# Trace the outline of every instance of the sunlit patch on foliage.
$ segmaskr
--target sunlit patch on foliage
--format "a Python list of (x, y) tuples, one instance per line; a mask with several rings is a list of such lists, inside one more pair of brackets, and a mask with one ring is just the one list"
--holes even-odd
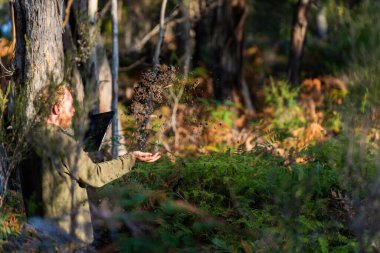
[[(346, 208), (349, 203), (341, 192), (350, 192), (350, 186), (339, 186), (344, 178), (341, 166), (345, 160), (344, 141), (331, 141), (307, 150), (306, 153), (312, 157), (312, 163), (291, 163), (285, 166), (283, 158), (258, 149), (250, 153), (235, 155), (227, 153), (211, 154), (195, 158), (182, 158), (173, 163), (165, 159), (152, 167), (141, 164), (126, 178), (128, 186), (121, 179), (104, 189), (104, 196), (108, 196), (107, 191), (115, 192), (115, 187), (121, 189), (117, 197), (119, 203), (124, 209), (130, 224), (135, 224), (141, 230), (135, 231), (133, 226), (127, 226), (126, 232), (121, 234), (119, 244), (123, 252), (136, 252), (153, 249), (160, 253), (166, 250), (204, 252), (224, 252), (234, 250), (240, 252), (255, 251), (310, 252), (337, 251), (341, 250), (356, 251), (358, 246), (353, 233), (349, 228), (351, 210)], [(114, 218), (123, 220), (123, 214), (118, 213)]]

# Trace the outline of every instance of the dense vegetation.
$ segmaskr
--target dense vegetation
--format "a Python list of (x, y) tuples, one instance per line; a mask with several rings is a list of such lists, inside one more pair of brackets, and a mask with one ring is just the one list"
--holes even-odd
[[(174, 28), (170, 28), (162, 50), (162, 62), (177, 67), (170, 69), (171, 86), (153, 90), (159, 98), (147, 128), (150, 136), (146, 144), (146, 150), (161, 151), (165, 157), (155, 164), (137, 164), (132, 173), (94, 192), (94, 199), (100, 199), (96, 219), (105, 251), (117, 248), (124, 252), (377, 252), (380, 248), (380, 232), (379, 130), (380, 66), (378, 62), (380, 33), (379, 4), (369, 1), (345, 1), (327, 0), (318, 2), (310, 16), (310, 20), (315, 20), (322, 11), (329, 26), (327, 37), (317, 35), (317, 23), (311, 21), (303, 54), (300, 85), (291, 85), (284, 76), (289, 43), (290, 24), (295, 1), (248, 1), (250, 11), (247, 19), (243, 69), (255, 110), (253, 115), (241, 102), (215, 100), (211, 86), (215, 80), (214, 59), (205, 35), (205, 43), (187, 77), (179, 70), (183, 61), (178, 49), (180, 42), (172, 38), (178, 34)], [(22, 201), (17, 184), (8, 194), (0, 216), (0, 245), (7, 251), (27, 250), (34, 251), (68, 251), (73, 246), (32, 229), (26, 224)], [(144, 64), (151, 60), (153, 41), (142, 49), (130, 52), (122, 47), (120, 80), (121, 91), (119, 106), (128, 149), (137, 147), (136, 133), (139, 127), (133, 109), (133, 85), (150, 92), (150, 88), (168, 77), (168, 73), (151, 80)], [(130, 16), (142, 22), (133, 27), (137, 37), (147, 29), (143, 24), (156, 24), (160, 1), (128, 1), (130, 8), (123, 4), (121, 11), (124, 15), (120, 22), (131, 28)], [(111, 20), (107, 15), (99, 26), (108, 52), (110, 48)], [(169, 1), (169, 8), (176, 8), (176, 1)], [(126, 45), (132, 46), (134, 39), (124, 41)], [(206, 26), (210, 20), (210, 16), (205, 15)], [(122, 30), (120, 36), (124, 38), (126, 31)], [(141, 17), (141, 7), (146, 15)], [(103, 7), (107, 1), (100, 1)]]

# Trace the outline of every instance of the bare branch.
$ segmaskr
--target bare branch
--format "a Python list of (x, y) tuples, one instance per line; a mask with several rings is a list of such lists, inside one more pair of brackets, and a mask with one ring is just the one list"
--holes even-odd
[(153, 70), (155, 71), (157, 67), (159, 64), (159, 57), (161, 49), (162, 42), (164, 37), (165, 29), (165, 15), (167, 3), (167, 0), (163, 0), (162, 3), (160, 16), (159, 33), (159, 38), (158, 42), (156, 46), (155, 54), (153, 60)]
[(65, 11), (65, 17), (62, 25), (62, 29), (64, 29), (66, 26), (69, 20), (71, 5), (72, 7), (73, 0), (68, 0), (67, 5)]
[[(160, 24), (158, 24), (149, 32), (138, 42), (129, 49), (128, 52), (131, 52), (140, 51), (149, 40), (159, 33), (160, 29)], [(181, 20), (182, 23), (183, 19), (174, 19), (174, 17), (178, 15), (179, 11), (178, 8), (171, 13), (165, 21), (166, 26), (171, 26), (169, 25), (180, 23), (177, 21)]]
[(103, 19), (104, 17), (110, 9), (111, 7), (111, 1), (109, 1), (104, 5), (103, 9), (99, 12), (99, 19)]
[(121, 67), (119, 68), (119, 72), (122, 71), (128, 71), (134, 68), (143, 63), (146, 59), (146, 57), (142, 57), (142, 58), (129, 65), (125, 67)]

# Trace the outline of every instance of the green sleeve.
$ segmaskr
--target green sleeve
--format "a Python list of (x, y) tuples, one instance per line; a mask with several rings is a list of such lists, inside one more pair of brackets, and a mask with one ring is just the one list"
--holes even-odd
[(64, 166), (68, 173), (75, 179), (80, 182), (93, 187), (100, 187), (124, 175), (129, 172), (135, 163), (135, 158), (129, 153), (125, 155), (119, 157), (110, 161), (99, 163), (94, 163), (90, 158), (87, 153), (83, 151), (83, 150), (75, 140), (68, 136), (64, 137), (64, 142), (67, 146), (66, 152), (64, 152), (64, 158), (63, 160)]

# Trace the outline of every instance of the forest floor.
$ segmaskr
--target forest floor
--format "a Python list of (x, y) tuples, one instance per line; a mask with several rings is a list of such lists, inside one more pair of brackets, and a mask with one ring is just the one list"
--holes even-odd
[[(376, 238), (377, 228), (370, 220), (377, 220), (375, 197), (377, 166), (376, 156), (380, 134), (376, 128), (363, 126), (349, 128), (342, 115), (347, 89), (341, 80), (331, 77), (305, 80), (300, 89), (291, 89), (284, 83), (271, 84), (266, 91), (266, 106), (261, 113), (253, 116), (241, 111), (240, 107), (233, 104), (220, 104), (204, 99), (192, 104), (179, 104), (175, 132), (171, 123), (172, 109), (164, 105), (154, 112), (155, 117), (150, 121), (151, 136), (147, 149), (162, 151), (164, 157), (154, 165), (138, 164), (132, 173), (96, 191), (97, 198), (102, 200), (98, 207), (102, 215), (98, 220), (108, 231), (107, 236), (121, 252), (355, 252), (359, 249), (378, 249)], [(26, 225), (21, 196), (18, 191), (9, 191), (6, 204), (0, 217), (0, 244), (7, 250), (34, 252), (45, 250), (52, 252), (72, 249), (72, 245), (40, 234)], [(126, 113), (121, 118), (127, 136), (133, 136), (136, 127), (131, 116)], [(136, 145), (130, 137), (127, 141), (128, 147)]]

